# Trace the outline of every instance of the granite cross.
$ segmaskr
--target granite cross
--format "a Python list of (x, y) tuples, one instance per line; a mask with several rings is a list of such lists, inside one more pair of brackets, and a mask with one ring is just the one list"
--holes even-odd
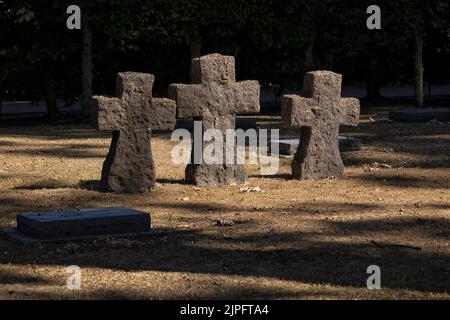
[(306, 97), (295, 95), (284, 95), (282, 105), (282, 120), (288, 125), (301, 127), (301, 141), (292, 163), (292, 174), (295, 179), (319, 179), (342, 176), (344, 167), (340, 154), (338, 141), (339, 125), (357, 126), (359, 122), (360, 103), (358, 99), (352, 98), (341, 98), (341, 92), (342, 76), (333, 72), (323, 71), (317, 71), (306, 73), (303, 89)]
[[(260, 96), (260, 87), (258, 81), (248, 81), (236, 82), (234, 57), (217, 54), (211, 54), (192, 60), (191, 78), (193, 84), (172, 84), (169, 89), (170, 97), (177, 102), (178, 118), (191, 118), (202, 121), (203, 134), (207, 129), (218, 129), (225, 136), (227, 129), (235, 129), (235, 114), (243, 114), (258, 113), (260, 108), (259, 102)], [(244, 164), (229, 164), (224, 160), (222, 164), (190, 163), (186, 169), (186, 179), (192, 181), (197, 185), (204, 186), (214, 186), (243, 183), (247, 177)], [(195, 153), (202, 153), (204, 149), (203, 141), (194, 141), (200, 139), (193, 139), (192, 160)], [(224, 159), (227, 152), (224, 147)], [(236, 156), (236, 147), (233, 151)]]
[(160, 99), (152, 98), (152, 89), (154, 81), (154, 76), (150, 74), (127, 72), (117, 74), (116, 93), (119, 98), (112, 98), (100, 96), (93, 97), (94, 102), (93, 125), (101, 131), (113, 131), (112, 141), (109, 152), (103, 166), (101, 185), (103, 189), (111, 190), (116, 192), (133, 193), (142, 192), (154, 188), (156, 179), (155, 168), (151, 148), (151, 130), (170, 130), (174, 128), (175, 122), (176, 105), (174, 101), (167, 99)]

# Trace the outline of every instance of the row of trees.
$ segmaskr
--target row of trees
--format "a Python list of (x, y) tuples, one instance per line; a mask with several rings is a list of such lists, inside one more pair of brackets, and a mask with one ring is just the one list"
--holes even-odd
[(264, 85), (300, 86), (304, 73), (309, 70), (323, 68), (343, 73), (347, 81), (366, 83), (369, 98), (377, 99), (381, 86), (389, 82), (416, 82), (418, 106), (423, 106), (424, 65), (426, 79), (436, 81), (449, 80), (450, 66), (450, 6), (448, 1), (430, 0), (379, 0), (376, 4), (382, 8), (382, 30), (368, 30), (366, 26), (366, 9), (372, 2), (361, 0), (244, 0), (117, 0), (77, 1), (82, 11), (82, 31), (67, 30), (66, 25), (68, 3), (52, 0), (30, 0), (16, 1), (0, 0), (0, 87), (3, 98), (45, 97), (51, 115), (57, 115), (56, 97), (81, 98), (88, 111), (91, 93), (113, 93), (115, 73), (122, 70), (134, 70), (154, 73), (157, 77), (156, 94), (164, 95), (168, 83), (176, 81), (189, 81), (189, 66), (191, 58), (214, 51), (237, 56), (239, 77), (257, 79)]

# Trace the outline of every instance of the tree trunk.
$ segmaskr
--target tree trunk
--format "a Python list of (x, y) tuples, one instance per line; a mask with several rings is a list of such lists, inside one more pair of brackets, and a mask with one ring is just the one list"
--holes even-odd
[(82, 46), (83, 44), (82, 54), (82, 104), (84, 111), (84, 113), (90, 115), (92, 108), (93, 82), (93, 67), (92, 44), (92, 31), (87, 23), (84, 23), (82, 33)]
[[(191, 62), (192, 60), (193, 59), (199, 58), (201, 57), (202, 43), (200, 39), (196, 39), (190, 42), (190, 48)], [(191, 66), (191, 70), (190, 75), (192, 84), (193, 83), (201, 83), (201, 80), (198, 75), (193, 68), (192, 64)]]
[(190, 48), (191, 60), (197, 58), (199, 58), (201, 55), (202, 45), (202, 41), (199, 39), (194, 39), (190, 44)]
[(238, 61), (240, 56), (241, 50), (242, 48), (238, 45), (237, 44), (234, 50), (234, 56), (236, 61)]
[(416, 101), (416, 105), (421, 108), (424, 106), (424, 77), (423, 54), (423, 42), (424, 30), (423, 25), (420, 24), (416, 26), (415, 35), (415, 85)]
[(377, 56), (374, 54), (370, 56), (369, 60), (369, 64), (367, 76), (366, 81), (367, 92), (366, 99), (371, 101), (375, 101), (381, 99), (381, 95), (379, 91), (381, 87), (380, 83), (379, 76), (378, 77), (379, 72), (377, 69), (378, 64), (378, 60)]
[(315, 65), (314, 57), (314, 53), (313, 53), (316, 37), (316, 29), (313, 27), (311, 31), (311, 35), (308, 42), (304, 55), (305, 55), (305, 66), (306, 70), (304, 71), (308, 72), (313, 70)]
[(56, 84), (54, 70), (54, 64), (51, 62), (47, 67), (45, 74), (45, 94), (47, 110), (48, 116), (50, 120), (55, 120), (58, 116), (58, 109), (56, 101)]

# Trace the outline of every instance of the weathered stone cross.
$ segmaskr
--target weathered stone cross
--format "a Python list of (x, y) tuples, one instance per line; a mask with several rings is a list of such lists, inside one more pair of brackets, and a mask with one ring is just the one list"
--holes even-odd
[(344, 167), (340, 154), (338, 141), (339, 125), (357, 126), (359, 122), (360, 103), (358, 99), (352, 98), (341, 98), (341, 92), (342, 76), (333, 72), (323, 71), (315, 71), (306, 74), (303, 87), (306, 97), (295, 95), (284, 95), (282, 105), (282, 119), (287, 124), (301, 127), (301, 141), (292, 163), (292, 174), (295, 179), (319, 179), (342, 176)]
[[(178, 118), (192, 118), (202, 121), (203, 133), (208, 129), (219, 129), (225, 138), (226, 129), (235, 129), (235, 114), (243, 114), (258, 113), (260, 109), (259, 101), (260, 97), (260, 87), (258, 81), (248, 81), (236, 82), (234, 57), (217, 54), (212, 54), (192, 60), (192, 66), (191, 75), (193, 84), (189, 85), (183, 84), (172, 84), (169, 89), (170, 97), (177, 101)], [(190, 163), (186, 169), (186, 179), (191, 181), (200, 186), (222, 185), (243, 183), (247, 177), (244, 165), (222, 163), (210, 165), (203, 163)], [(203, 152), (204, 148), (203, 141), (194, 141), (192, 160), (195, 152)], [(195, 145), (201, 143), (201, 148), (197, 149)], [(223, 153), (225, 158), (226, 149)], [(234, 152), (236, 154), (236, 147)]]
[(113, 131), (112, 143), (103, 167), (101, 182), (102, 188), (118, 192), (133, 193), (142, 192), (151, 189), (155, 186), (155, 168), (151, 148), (151, 130), (170, 130), (174, 128), (175, 124), (176, 105), (174, 101), (167, 99), (160, 99), (152, 98), (152, 89), (155, 77), (150, 74), (127, 72), (117, 74), (116, 95), (121, 98), (111, 98), (100, 96), (93, 97), (94, 103), (93, 125), (98, 129), (104, 131)]

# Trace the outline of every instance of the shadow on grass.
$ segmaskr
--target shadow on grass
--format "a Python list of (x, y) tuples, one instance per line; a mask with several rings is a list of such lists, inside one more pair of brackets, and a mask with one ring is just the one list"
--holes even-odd
[(111, 132), (100, 132), (88, 126), (78, 125), (60, 125), (62, 126), (55, 125), (50, 126), (43, 126), (27, 128), (28, 129), (24, 131), (22, 127), (18, 127), (0, 128), (0, 132), (2, 135), (27, 138), (45, 139), (49, 140), (70, 139), (75, 139), (79, 140), (97, 138), (111, 137)]
[[(379, 235), (398, 233), (418, 234), (422, 237), (449, 239), (450, 222), (444, 219), (420, 218), (399, 218), (387, 220), (339, 221), (323, 220), (326, 232), (300, 231), (281, 232), (277, 231), (237, 232), (242, 228), (247, 229), (247, 224), (236, 224), (230, 227), (217, 227), (218, 233), (204, 232), (200, 230), (181, 231), (174, 229), (165, 230), (165, 236), (136, 238), (131, 244), (126, 241), (80, 241), (76, 252), (63, 252), (65, 244), (47, 244), (40, 248), (36, 246), (14, 246), (7, 249), (15, 252), (13, 256), (0, 256), (0, 262), (26, 265), (38, 262), (43, 265), (66, 266), (74, 264), (82, 267), (103, 268), (128, 272), (148, 271), (177, 272), (196, 274), (227, 275), (248, 277), (266, 277), (315, 285), (328, 285), (364, 288), (367, 278), (367, 267), (374, 264), (382, 268), (383, 288), (441, 293), (448, 292), (450, 287), (450, 255), (444, 251), (430, 251), (425, 248), (419, 251), (402, 248), (377, 248), (366, 237), (378, 241)], [(317, 214), (349, 214), (377, 209), (378, 205), (366, 204), (318, 203), (302, 203), (300, 207), (293, 208), (287, 207), (262, 209), (261, 214), (285, 212), (287, 220), (295, 215), (308, 217)], [(241, 207), (211, 204), (167, 203), (154, 205), (155, 207), (199, 212), (218, 211), (226, 213), (246, 209)], [(272, 293), (258, 289), (253, 292), (229, 291), (223, 297), (232, 298), (244, 298), (261, 297), (282, 298), (283, 294)], [(336, 236), (352, 237), (354, 241), (331, 241)], [(447, 210), (448, 204), (430, 204), (423, 205)], [(7, 276), (4, 284), (16, 283), (15, 277)], [(222, 295), (199, 295), (198, 298), (214, 298)], [(221, 231), (228, 233), (229, 229), (231, 236), (225, 236)], [(34, 279), (22, 279), (25, 284)], [(362, 241), (358, 239), (362, 236), (367, 239)], [(83, 199), (72, 199), (76, 202)], [(6, 246), (3, 240), (1, 246)]]
[(0, 147), (8, 147), (17, 146), (18, 144), (14, 142), (10, 141), (0, 141)]
[(33, 190), (54, 189), (67, 188), (74, 187), (62, 181), (54, 180), (43, 180), (45, 181), (41, 181), (28, 185), (18, 186), (13, 189), (15, 190)]
[[(114, 192), (110, 190), (106, 190), (102, 187), (101, 182), (100, 180), (88, 180), (84, 181), (81, 181), (78, 186), (79, 189), (90, 191), (94, 191), (102, 193), (109, 194), (107, 193), (113, 194)], [(175, 185), (188, 185), (191, 184), (187, 181), (183, 179), (158, 179), (156, 182), (160, 184)]]
[(412, 188), (435, 189), (447, 189), (449, 186), (448, 176), (442, 176), (430, 177), (426, 176), (420, 177), (410, 177), (402, 175), (397, 173), (398, 171), (394, 173), (385, 172), (387, 173), (381, 173), (379, 172), (375, 175), (369, 175), (369, 174), (353, 178), (362, 181), (366, 181), (375, 185), (386, 187)]
[(450, 168), (450, 157), (446, 158), (438, 157), (441, 159), (435, 159), (429, 158), (423, 161), (417, 160), (409, 160), (405, 162), (401, 162), (396, 158), (389, 159), (385, 159), (378, 157), (370, 156), (372, 157), (365, 156), (364, 153), (347, 153), (342, 156), (344, 164), (348, 166), (357, 166), (361, 167), (367, 165), (369, 166), (376, 162), (389, 165), (393, 168), (416, 168), (431, 169), (446, 168)]
[(19, 274), (11, 271), (2, 269), (2, 271), (0, 274), (0, 284), (6, 285), (4, 284), (14, 285), (19, 284), (32, 285), (36, 285), (40, 284), (44, 285), (49, 284), (52, 282), (37, 276), (32, 276)]
[(85, 150), (73, 149), (69, 146), (65, 147), (54, 146), (56, 147), (53, 147), (42, 149), (15, 150), (6, 152), (8, 154), (14, 153), (15, 154), (30, 156), (39, 156), (57, 158), (84, 159), (89, 159), (104, 158), (105, 156), (98, 152), (87, 151)]
[(249, 178), (255, 178), (266, 179), (283, 180), (291, 180), (293, 179), (291, 174), (285, 173), (280, 173), (282, 174), (268, 175), (250, 175)]
[[(131, 243), (107, 240), (91, 241), (80, 241), (78, 249), (73, 252), (61, 252), (65, 244), (47, 244), (43, 246), (18, 246), (11, 244), (8, 250), (15, 252), (13, 256), (0, 256), (0, 263), (29, 264), (64, 266), (75, 264), (81, 267), (103, 268), (127, 272), (152, 271), (200, 274), (265, 277), (317, 285), (347, 286), (357, 288), (365, 288), (367, 277), (367, 267), (374, 264), (382, 268), (383, 288), (411, 290), (440, 293), (448, 292), (450, 287), (450, 254), (423, 249), (419, 251), (402, 248), (381, 249), (366, 240), (358, 240), (362, 236), (370, 235), (375, 240), (384, 233), (403, 232), (407, 231), (425, 237), (447, 239), (450, 223), (443, 219), (414, 219), (400, 218), (388, 220), (370, 220), (345, 222), (324, 220), (325, 231), (318, 233), (314, 231), (298, 231), (282, 232), (274, 230), (249, 232), (247, 224), (236, 224), (228, 228), (217, 226), (216, 232), (203, 232), (199, 230), (179, 231), (175, 229), (168, 229), (165, 237), (145, 237)], [(363, 204), (320, 203), (303, 203), (297, 208), (286, 207), (261, 209), (261, 215), (286, 211), (288, 220), (296, 215), (308, 217), (317, 214), (350, 214), (378, 209), (377, 205)], [(186, 203), (153, 204), (155, 207), (199, 212), (218, 211), (225, 213), (246, 209), (238, 206)], [(228, 291), (227, 298), (244, 298), (259, 297), (282, 298), (285, 292), (265, 292), (258, 289), (254, 292)], [(354, 241), (333, 241), (328, 239), (344, 235)], [(10, 276), (5, 278), (5, 285), (18, 282)], [(216, 296), (199, 294), (199, 298), (215, 298)], [(447, 209), (448, 205), (436, 204), (440, 208)], [(224, 237), (225, 230), (235, 231)], [(1, 241), (0, 245), (5, 248), (5, 242)], [(83, 200), (74, 198), (75, 203)]]
[(109, 193), (103, 189), (101, 185), (101, 181), (99, 180), (87, 180), (85, 181), (81, 181), (78, 186), (81, 189), (91, 191), (95, 191), (103, 193)]
[[(181, 272), (193, 274), (223, 275), (261, 277), (294, 281), (309, 284), (347, 286), (357, 288), (365, 288), (368, 266), (375, 264), (382, 268), (382, 287), (387, 288), (442, 293), (450, 291), (450, 254), (444, 250), (440, 252), (429, 250), (425, 247), (418, 251), (401, 248), (381, 249), (361, 237), (368, 237), (376, 239), (386, 233), (410, 232), (412, 240), (414, 235), (429, 237), (431, 241), (437, 239), (448, 239), (449, 221), (442, 219), (425, 218), (419, 219), (368, 220), (347, 222), (337, 221), (324, 221), (324, 234), (303, 231), (293, 232), (247, 232), (245, 224), (232, 226), (230, 230), (241, 231), (226, 237), (220, 232), (213, 234), (196, 230), (186, 232), (170, 231), (165, 238), (147, 238), (131, 246), (108, 242), (80, 242), (78, 251), (71, 253), (57, 253), (65, 244), (50, 244), (43, 247), (7, 245), (13, 256), (0, 255), (0, 262), (24, 265), (33, 264), (53, 266), (65, 266), (76, 264), (82, 267), (104, 268), (121, 271), (140, 271)], [(380, 209), (380, 205), (361, 203), (344, 204), (340, 203), (297, 203), (294, 207), (254, 208), (263, 215), (286, 212), (285, 219), (301, 219), (310, 215), (350, 215)], [(409, 188), (448, 188), (448, 178), (444, 177), (423, 178), (407, 177), (387, 172), (372, 176), (368, 175), (360, 179), (376, 185)], [(253, 209), (236, 204), (220, 205), (209, 203), (154, 203), (150, 200), (139, 205), (203, 214), (208, 212), (225, 214)], [(286, 291), (265, 291), (260, 288), (247, 292), (224, 287), (227, 298), (246, 298), (259, 297), (284, 298)], [(84, 198), (73, 197), (55, 204), (48, 204), (45, 210), (53, 210), (82, 203), (97, 208), (103, 199), (90, 194)], [(35, 204), (22, 199), (6, 198), (0, 195), (0, 204), (9, 206), (8, 211), (17, 212), (34, 208)], [(378, 126), (373, 130), (375, 137), (370, 141), (381, 145), (386, 144), (398, 131), (383, 131), (384, 126)], [(393, 145), (406, 152), (428, 155), (430, 150), (401, 146), (402, 137), (398, 136)], [(26, 284), (34, 280), (8, 275), (1, 279), (6, 285), (21, 282)], [(85, 181), (85, 190), (97, 190), (97, 181)], [(320, 240), (326, 237), (343, 236), (350, 240), (342, 241)], [(159, 183), (184, 184), (184, 180), (158, 180)], [(442, 210), (449, 210), (448, 204), (426, 204)], [(199, 293), (199, 298), (217, 298), (220, 294), (215, 295)], [(428, 161), (412, 163), (418, 167), (426, 167)], [(105, 297), (115, 297), (114, 292), (105, 290)], [(436, 162), (436, 167), (448, 168), (448, 164)], [(130, 297), (125, 293), (118, 292), (117, 297)], [(429, 129), (429, 134), (435, 134), (437, 129)], [(1, 247), (5, 247), (6, 241), (1, 240)], [(437, 141), (440, 147), (446, 140)], [(287, 176), (281, 175), (275, 179), (283, 179)], [(362, 159), (373, 162), (378, 159)], [(430, 151), (434, 156), (440, 152)], [(400, 207), (389, 206), (396, 210)]]
[(191, 181), (184, 179), (157, 179), (157, 181), (156, 182), (160, 184), (173, 185), (194, 185)]
[[(402, 249), (379, 249), (372, 244), (357, 241), (351, 242), (342, 242), (320, 241), (307, 234), (295, 233), (278, 233), (275, 238), (259, 233), (220, 239), (196, 231), (180, 233), (174, 232), (162, 239), (147, 239), (140, 245), (133, 246), (112, 244), (97, 242), (95, 246), (87, 242), (80, 243), (78, 251), (72, 254), (59, 255), (43, 252), (39, 252), (39, 264), (48, 265), (67, 265), (76, 264), (81, 267), (104, 268), (120, 271), (137, 272), (141, 271), (178, 272), (201, 274), (261, 277), (292, 281), (314, 285), (324, 285), (345, 286), (364, 289), (366, 284), (368, 266), (376, 264), (381, 267), (383, 278), (383, 288), (413, 290), (427, 292), (444, 293), (449, 291), (450, 256), (440, 253)], [(249, 243), (261, 249), (248, 249), (226, 248), (231, 243)], [(12, 259), (14, 264), (28, 264), (35, 260), (34, 256), (21, 258), (17, 256)], [(274, 241), (279, 242), (281, 237), (290, 248), (264, 249), (274, 246)], [(228, 298), (250, 298), (253, 294), (239, 292), (237, 296), (229, 293)], [(220, 247), (197, 246), (198, 242), (220, 244)], [(284, 292), (273, 292), (272, 298), (283, 298)], [(13, 276), (5, 279), (7, 284), (14, 280)], [(215, 296), (200, 296), (202, 298), (214, 298)], [(259, 292), (263, 297), (269, 293)], [(363, 228), (368, 226), (362, 223)]]
[(40, 299), (50, 300), (59, 299), (81, 299), (114, 300), (171, 300), (188, 299), (229, 300), (244, 297), (248, 299), (268, 300), (272, 299), (313, 298), (324, 298), (329, 299), (346, 297), (342, 289), (340, 293), (323, 287), (307, 290), (295, 291), (276, 286), (272, 287), (262, 284), (252, 282), (245, 284), (245, 287), (238, 284), (225, 284), (221, 281), (217, 280), (212, 284), (208, 282), (196, 280), (197, 283), (204, 287), (209, 285), (209, 293), (205, 293), (199, 290), (198, 292), (192, 292), (187, 296), (181, 292), (171, 292), (161, 294), (161, 290), (149, 288), (149, 287), (142, 289), (130, 287), (125, 289), (121, 288), (113, 289), (102, 288), (88, 291), (84, 290), (80, 291), (58, 290), (55, 292), (40, 290), (36, 293), (32, 293), (32, 290), (16, 289), (9, 292), (10, 299), (26, 299), (31, 296), (34, 297), (38, 295)]
[[(440, 238), (444, 240), (450, 239), (450, 221), (442, 218), (398, 218), (396, 219), (382, 220), (374, 219), (362, 221), (341, 221), (325, 222), (331, 229), (333, 234), (340, 235), (346, 234), (352, 236), (358, 235), (361, 236), (373, 235), (374, 239), (378, 234), (388, 233), (389, 234), (403, 232), (413, 232), (418, 235), (430, 238)], [(450, 206), (443, 206), (444, 210), (450, 208)]]
[[(394, 151), (417, 156), (430, 156), (426, 161), (412, 161), (406, 164), (407, 167), (423, 167), (428, 168), (441, 167), (448, 168), (450, 164), (450, 125), (444, 124), (440, 125), (424, 124), (410, 124), (388, 123), (375, 123), (371, 124), (363, 124), (356, 128), (349, 128), (350, 132), (361, 135), (364, 144), (373, 146), (388, 147), (394, 149)], [(447, 161), (441, 162), (438, 159), (436, 163), (432, 156), (447, 157)], [(373, 158), (372, 162), (377, 160)]]

